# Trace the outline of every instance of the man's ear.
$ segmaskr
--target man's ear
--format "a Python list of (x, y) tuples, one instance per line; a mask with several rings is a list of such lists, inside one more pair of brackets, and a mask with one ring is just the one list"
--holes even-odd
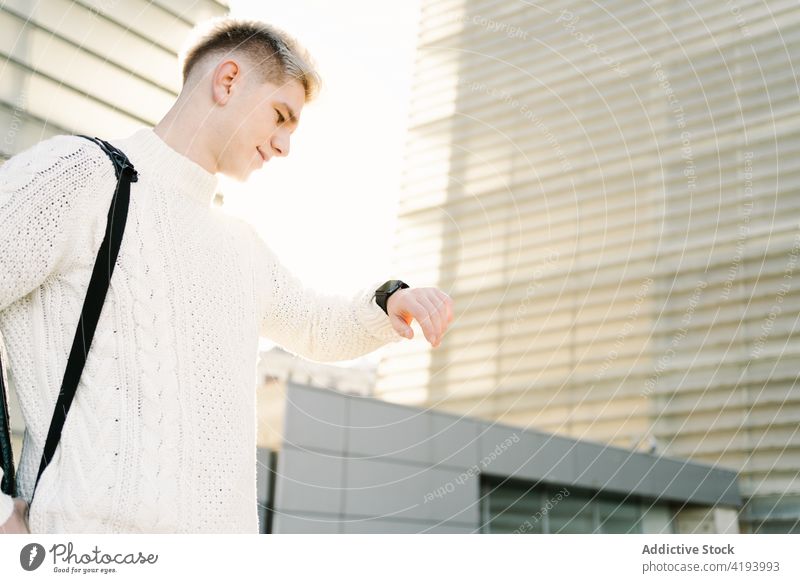
[(234, 60), (229, 59), (218, 64), (214, 71), (212, 79), (212, 97), (215, 103), (222, 106), (228, 102), (233, 92), (233, 88), (236, 83), (241, 80), (241, 66)]

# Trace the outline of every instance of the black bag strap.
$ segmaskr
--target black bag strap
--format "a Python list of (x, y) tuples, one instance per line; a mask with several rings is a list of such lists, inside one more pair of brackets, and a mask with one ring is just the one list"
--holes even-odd
[(16, 498), (16, 486), (12, 444), (11, 441), (11, 433), (9, 417), (9, 409), (5, 387), (4, 372), (2, 365), (2, 354), (0, 354), (0, 389), (2, 392), (2, 410), (0, 410), (0, 466), (3, 470), (3, 477), (0, 483), (0, 489), (4, 493)]
[[(69, 357), (61, 388), (54, 410), (31, 499), (31, 503), (42, 474), (52, 458), (59, 443), (64, 423), (78, 385), (96, 329), (120, 249), (129, 207), (130, 193), (130, 183), (138, 181), (138, 173), (123, 152), (104, 140), (79, 135), (96, 143), (112, 159), (117, 179), (117, 184), (108, 213), (105, 236), (98, 252)], [(13, 452), (6, 452), (10, 447), (10, 424), (5, 389), (2, 379), (2, 365), (0, 362), (0, 382), (3, 386), (3, 410), (0, 414), (0, 442), (5, 442), (4, 436), (8, 436), (8, 448), (2, 446), (2, 459), (4, 474), (2, 485), (5, 493), (16, 496), (16, 484), (14, 477)]]

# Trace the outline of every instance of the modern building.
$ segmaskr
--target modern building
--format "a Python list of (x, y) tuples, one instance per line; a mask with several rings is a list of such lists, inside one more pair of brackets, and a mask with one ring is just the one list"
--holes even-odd
[(618, 448), (446, 413), (389, 403), (376, 398), (305, 386), (288, 381), (282, 441), (279, 451), (262, 450), (259, 459), (259, 488), (262, 532), (286, 533), (668, 533), (681, 532), (738, 533), (737, 514), (741, 506), (735, 472), (693, 462)]
[(800, 532), (800, 346), (797, 315), (800, 310), (800, 179), (795, 158), (800, 146), (800, 108), (795, 64), (800, 58), (800, 11), (794, 2), (711, 1), (499, 2), (492, 0), (423, 0), (396, 256), (398, 272), (418, 286), (439, 286), (453, 297), (458, 315), (440, 348), (431, 351), (422, 343), (405, 344), (381, 361), (376, 394), (386, 400), (614, 446), (736, 470), (745, 504), (739, 517), (743, 532)]

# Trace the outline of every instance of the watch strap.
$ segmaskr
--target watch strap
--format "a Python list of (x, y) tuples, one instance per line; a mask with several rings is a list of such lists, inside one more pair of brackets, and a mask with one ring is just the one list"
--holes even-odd
[(388, 280), (375, 291), (375, 300), (379, 307), (388, 315), (388, 310), (387, 306), (389, 297), (394, 293), (400, 289), (405, 289), (411, 286), (400, 280)]

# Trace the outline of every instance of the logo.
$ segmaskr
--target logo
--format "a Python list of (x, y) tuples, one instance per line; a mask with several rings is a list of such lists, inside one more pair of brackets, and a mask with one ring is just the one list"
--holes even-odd
[[(72, 541), (66, 544), (56, 543), (48, 550), (52, 557), (54, 573), (112, 573), (117, 572), (117, 567), (112, 565), (155, 564), (160, 557), (156, 554), (144, 555), (141, 551), (137, 554), (131, 553), (119, 553), (113, 554), (103, 553), (97, 545), (89, 552), (80, 554), (75, 554)], [(41, 544), (33, 543), (24, 546), (20, 552), (20, 564), (25, 571), (33, 571), (40, 567), (47, 556), (47, 552)], [(59, 558), (63, 567), (58, 566)]]
[(27, 571), (32, 571), (38, 568), (44, 561), (46, 553), (44, 547), (37, 543), (30, 543), (23, 547), (20, 553), (20, 563), (23, 569)]

